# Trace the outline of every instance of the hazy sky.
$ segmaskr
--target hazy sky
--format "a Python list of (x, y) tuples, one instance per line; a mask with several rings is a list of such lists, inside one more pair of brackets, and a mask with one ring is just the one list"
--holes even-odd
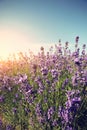
[(80, 45), (84, 43), (87, 44), (87, 0), (0, 0), (0, 56), (4, 56), (10, 53), (18, 51), (25, 51), (29, 49), (29, 48), (33, 50), (34, 51), (38, 51), (40, 46), (45, 46), (46, 50), (51, 44), (55, 44), (58, 43), (58, 40), (61, 39), (63, 43), (67, 41), (69, 41), (71, 45), (75, 43), (75, 37), (79, 35), (80, 39), (79, 43)]

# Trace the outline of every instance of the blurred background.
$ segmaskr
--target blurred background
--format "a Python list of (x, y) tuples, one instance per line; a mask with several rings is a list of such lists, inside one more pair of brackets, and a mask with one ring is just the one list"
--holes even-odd
[(79, 44), (81, 48), (83, 43), (87, 45), (87, 1), (85, 0), (0, 0), (0, 56), (1, 58), (5, 58), (9, 56), (9, 54), (18, 53), (19, 51), (26, 52), (30, 49), (32, 51), (36, 54), (37, 54), (40, 49), (41, 45), (45, 48), (45, 52), (49, 50), (50, 46), (55, 46), (56, 43), (57, 45), (60, 38), (63, 45), (67, 40), (69, 42), (70, 46), (70, 47), (73, 51), (75, 41), (75, 37), (78, 36), (80, 37)]

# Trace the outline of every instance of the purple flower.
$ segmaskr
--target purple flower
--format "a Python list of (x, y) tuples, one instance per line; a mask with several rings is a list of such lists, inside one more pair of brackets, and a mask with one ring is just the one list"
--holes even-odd
[(66, 126), (65, 130), (73, 130), (72, 126)]
[(84, 59), (87, 64), (87, 55)]
[(13, 89), (10, 87), (8, 87), (8, 90), (11, 91)]
[(79, 40), (79, 36), (77, 36), (75, 40), (76, 42), (77, 44)]
[(37, 104), (36, 107), (35, 111), (37, 116), (41, 116), (41, 108), (40, 104)]
[(87, 87), (87, 70), (84, 71), (85, 80), (85, 84)]
[(46, 79), (47, 86), (48, 85), (52, 84), (51, 83), (50, 80)]
[(28, 83), (25, 88), (25, 92), (29, 94), (32, 92), (32, 88)]
[(42, 82), (39, 82), (38, 84), (39, 88), (38, 89), (38, 93), (40, 94), (44, 91), (45, 87)]
[(86, 44), (83, 44), (83, 49), (87, 48), (86, 47)]
[(2, 127), (3, 123), (1, 119), (0, 120), (0, 129)]
[(58, 121), (55, 119), (52, 124), (54, 127), (58, 125)]
[(72, 79), (72, 84), (73, 86), (77, 86), (78, 85), (78, 81), (76, 76), (73, 76)]
[(79, 103), (81, 100), (81, 98), (80, 97), (76, 97), (72, 99), (72, 103), (73, 102), (72, 104)]
[(69, 82), (68, 78), (66, 78), (62, 85), (62, 88), (66, 88), (65, 87), (68, 83)]
[(45, 67), (41, 69), (42, 75), (44, 75), (44, 76), (48, 74), (48, 69), (49, 68)]
[(82, 50), (82, 55), (85, 55), (85, 50)]
[(65, 47), (67, 50), (68, 46), (68, 42), (69, 41), (65, 42)]
[(77, 113), (79, 106), (80, 108), (81, 99), (79, 95), (79, 91), (77, 90), (78, 91), (72, 90), (71, 91), (67, 91), (66, 95), (67, 97), (67, 101), (65, 103), (65, 107), (59, 106), (59, 109), (58, 114), (62, 121), (62, 125), (66, 125), (66, 129), (64, 130), (68, 130), (68, 125), (71, 130), (72, 130), (71, 123), (73, 126), (73, 121), (75, 116)]
[(17, 108), (13, 108), (12, 110), (14, 115), (15, 113), (16, 115), (17, 109)]
[(44, 123), (45, 121), (45, 117), (46, 116), (42, 115), (41, 105), (39, 104), (37, 104), (35, 110), (36, 115), (39, 122), (40, 123)]
[(81, 63), (79, 58), (75, 58), (74, 62), (76, 63), (74, 64), (80, 65)]
[(47, 97), (44, 97), (44, 103), (47, 103)]
[(11, 125), (7, 125), (6, 128), (6, 130), (12, 130), (12, 126)]
[(18, 93), (16, 93), (15, 96), (17, 99), (19, 97)]
[(3, 95), (1, 95), (0, 98), (0, 103), (4, 102), (4, 98), (5, 99)]
[(25, 73), (24, 75), (20, 75), (18, 83), (21, 83), (26, 81), (27, 79), (27, 75)]
[(58, 116), (63, 120), (64, 120), (64, 122), (68, 123), (69, 122), (68, 109), (67, 109), (63, 107), (59, 106)]
[(51, 72), (52, 76), (54, 79), (58, 79), (58, 71), (56, 69), (52, 69)]
[(49, 119), (50, 119), (54, 112), (53, 106), (52, 108), (51, 106), (48, 110), (47, 114), (48, 118)]
[(43, 93), (44, 89), (44, 87), (39, 87), (38, 92), (39, 94)]
[(38, 83), (42, 81), (40, 76), (38, 76), (35, 78), (35, 82)]

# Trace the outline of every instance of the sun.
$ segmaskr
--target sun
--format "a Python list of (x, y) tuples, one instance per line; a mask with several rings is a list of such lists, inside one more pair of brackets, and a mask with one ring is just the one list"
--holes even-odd
[(33, 43), (34, 41), (33, 42), (34, 37), (23, 31), (16, 28), (15, 30), (14, 28), (10, 28), (2, 27), (4, 28), (0, 28), (0, 58), (4, 59), (8, 58), (10, 54), (17, 53), (21, 51), (22, 52), (26, 51), (25, 52), (29, 49), (34, 47)]

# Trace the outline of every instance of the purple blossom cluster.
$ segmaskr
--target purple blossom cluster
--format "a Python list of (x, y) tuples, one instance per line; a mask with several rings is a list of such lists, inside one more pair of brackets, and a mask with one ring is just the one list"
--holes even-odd
[(76, 115), (76, 112), (77, 114), (79, 107), (80, 109), (81, 101), (81, 96), (80, 98), (79, 93), (81, 92), (72, 90), (71, 91), (67, 91), (66, 93), (67, 101), (66, 100), (65, 105), (66, 106), (62, 107), (60, 105), (58, 114), (62, 121), (62, 123), (64, 127), (64, 129), (71, 130), (69, 129), (74, 130), (73, 125), (74, 119)]
[[(53, 130), (76, 130), (83, 129), (85, 130), (83, 125), (81, 124), (81, 120), (82, 121), (86, 128), (87, 114), (87, 62), (86, 45), (84, 44), (82, 48), (82, 51), (80, 53), (80, 48), (78, 48), (79, 44), (79, 36), (77, 36), (75, 40), (75, 51), (71, 52), (69, 48), (69, 42), (65, 42), (65, 47), (62, 47), (61, 39), (60, 41), (59, 39), (59, 44), (55, 45), (55, 49), (51, 46), (50, 51), (45, 54), (45, 50), (42, 46), (38, 55), (34, 55), (31, 51), (29, 57), (21, 53), (20, 52), (19, 59), (19, 60), (14, 59), (14, 61), (10, 60), (6, 61), (0, 61), (0, 117), (4, 117), (0, 121), (0, 127), (4, 127), (8, 130), (12, 129), (12, 128), (16, 129), (17, 125), (21, 127), (22, 130), (27, 129), (35, 130), (37, 129), (46, 130), (44, 129)], [(5, 126), (2, 125), (4, 124)]]

